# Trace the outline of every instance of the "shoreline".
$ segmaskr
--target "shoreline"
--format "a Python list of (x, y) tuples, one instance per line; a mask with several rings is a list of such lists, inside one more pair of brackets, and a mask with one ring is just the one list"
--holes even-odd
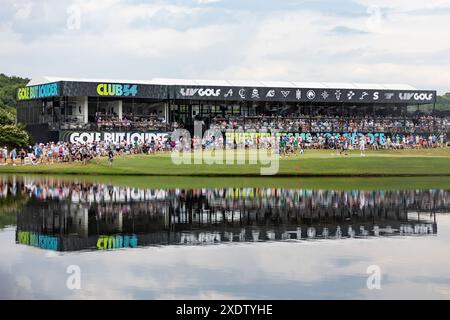
[[(221, 156), (214, 158), (214, 162), (207, 162), (202, 158), (200, 164), (192, 161), (197, 156), (193, 153), (187, 162), (174, 163), (170, 153), (165, 153), (148, 155), (144, 154), (116, 156), (111, 168), (106, 157), (95, 159), (86, 164), (79, 162), (48, 162), (35, 164), (13, 165), (11, 163), (0, 165), (0, 174), (73, 175), (149, 177), (189, 177), (236, 178), (290, 178), (333, 178), (406, 177), (450, 177), (450, 148), (440, 149), (406, 150), (388, 151), (368, 151), (365, 156), (360, 156), (358, 151), (350, 151), (348, 155), (337, 155), (327, 150), (310, 150), (302, 155), (290, 155), (286, 157), (275, 158), (273, 162), (249, 161), (250, 151), (244, 154), (236, 152), (234, 160), (228, 165)], [(276, 168), (272, 172), (262, 172), (261, 169)], [(246, 160), (241, 163), (236, 161), (238, 156)], [(261, 175), (274, 172), (275, 174)]]
[(102, 184), (143, 189), (162, 189), (179, 188), (183, 189), (214, 188), (275, 188), (298, 189), (347, 190), (381, 190), (432, 189), (436, 188), (443, 189), (450, 189), (450, 179), (437, 176), (419, 177), (335, 177), (331, 178), (327, 177), (279, 177), (275, 176), (269, 177), (265, 176), (251, 177), (209, 177), (171, 176), (136, 176), (102, 175), (71, 175), (67, 174), (53, 175), (32, 175), (26, 174), (0, 174), (0, 178), (7, 179), (20, 179), (25, 178), (39, 181), (43, 183), (49, 182), (84, 184), (98, 183)]
[(353, 174), (349, 173), (293, 173), (280, 173), (272, 175), (263, 175), (255, 173), (243, 173), (239, 174), (233, 173), (173, 173), (173, 174), (165, 172), (161, 173), (129, 172), (112, 172), (98, 173), (78, 171), (67, 171), (63, 172), (56, 170), (41, 171), (37, 170), (28, 171), (24, 170), (16, 171), (2, 171), (0, 166), (0, 174), (4, 174), (9, 175), (13, 174), (28, 175), (51, 175), (74, 176), (88, 176), (103, 177), (111, 176), (118, 177), (123, 176), (134, 177), (138, 176), (143, 177), (181, 177), (204, 178), (212, 178), (216, 177), (225, 178), (299, 178), (343, 178), (347, 177), (352, 178), (385, 178), (396, 177), (400, 178), (405, 177), (450, 177), (450, 172), (446, 173), (361, 173), (357, 173)]

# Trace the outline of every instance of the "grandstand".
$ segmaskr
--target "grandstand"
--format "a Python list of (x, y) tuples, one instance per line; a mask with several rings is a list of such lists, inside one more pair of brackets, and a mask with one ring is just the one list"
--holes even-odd
[(33, 79), (25, 87), (18, 90), (17, 120), (25, 125), (35, 142), (68, 141), (83, 134), (97, 141), (108, 139), (122, 140), (138, 133), (165, 135), (177, 128), (184, 128), (193, 133), (194, 124), (202, 124), (204, 130), (212, 126), (221, 130), (224, 134), (232, 132), (266, 132), (276, 131), (294, 135), (302, 134), (307, 137), (356, 133), (380, 135), (384, 137), (417, 134), (448, 135), (449, 119), (436, 113), (434, 109), (420, 108), (425, 105), (434, 105), (436, 101), (436, 90), (420, 90), (405, 84), (326, 83), (283, 81), (254, 81), (155, 79), (148, 81), (61, 78), (57, 77), (42, 77)]

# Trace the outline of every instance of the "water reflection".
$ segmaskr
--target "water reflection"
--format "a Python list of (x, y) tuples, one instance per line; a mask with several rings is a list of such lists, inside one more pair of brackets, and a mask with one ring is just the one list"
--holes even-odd
[(202, 245), (239, 242), (288, 241), (322, 239), (336, 239), (390, 236), (431, 235), (437, 233), (435, 212), (448, 212), (450, 207), (449, 190), (434, 189), (424, 190), (371, 191), (355, 190), (350, 191), (270, 188), (215, 188), (193, 189), (139, 189), (87, 182), (68, 182), (62, 179), (23, 178), (0, 178), (0, 199), (22, 198), (26, 200), (17, 212), (16, 243), (57, 251), (101, 250), (158, 245)]

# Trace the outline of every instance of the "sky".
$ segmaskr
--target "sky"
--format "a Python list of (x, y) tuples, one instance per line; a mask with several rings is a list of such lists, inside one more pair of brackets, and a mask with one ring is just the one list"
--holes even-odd
[(27, 77), (52, 76), (146, 80), (158, 78), (222, 79), (245, 80), (285, 80), (314, 82), (405, 83), (423, 89), (434, 89), (441, 93), (450, 92), (450, 0), (315, 0), (171, 0), (167, 1), (117, 0), (0, 0), (0, 73)]

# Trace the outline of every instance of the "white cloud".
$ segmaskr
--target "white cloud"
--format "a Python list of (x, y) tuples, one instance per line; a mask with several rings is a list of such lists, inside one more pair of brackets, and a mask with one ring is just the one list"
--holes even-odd
[(214, 3), (221, 2), (221, 0), (197, 0), (197, 3), (201, 4), (205, 4)]
[[(420, 87), (450, 91), (450, 43), (445, 41), (450, 24), (450, 1), (432, 0), (428, 1), (384, 0), (371, 1), (357, 0), (355, 4), (366, 6), (369, 10), (358, 15), (340, 15), (316, 10), (300, 9), (251, 12), (237, 8), (233, 11), (216, 6), (200, 6), (208, 1), (200, 0), (195, 3), (159, 2), (133, 4), (122, 0), (79, 1), (69, 2), (49, 0), (40, 8), (24, 0), (17, 5), (11, 0), (5, 0), (11, 9), (11, 16), (0, 24), (0, 68), (2, 72), (26, 76), (55, 75), (149, 79), (154, 77), (215, 78), (356, 82), (407, 83)], [(66, 6), (79, 4), (81, 13), (81, 30), (66, 30), (65, 25)]]
[(425, 1), (419, 0), (356, 0), (355, 2), (362, 4), (366, 6), (375, 6), (396, 9), (405, 12), (405, 11), (420, 10), (433, 9), (450, 8), (450, 0), (429, 0)]

